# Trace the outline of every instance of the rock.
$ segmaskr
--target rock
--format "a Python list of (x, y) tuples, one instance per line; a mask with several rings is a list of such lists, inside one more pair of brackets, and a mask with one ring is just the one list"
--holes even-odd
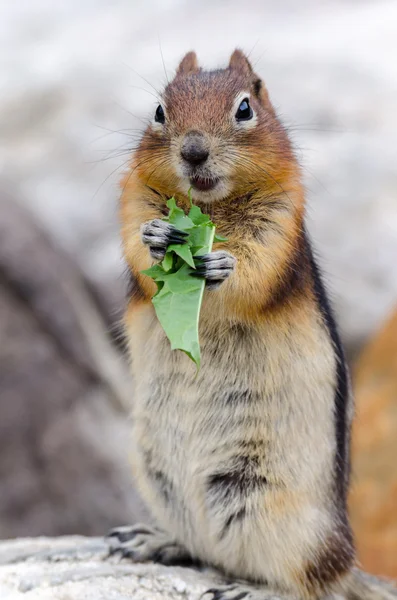
[[(0, 542), (0, 599), (6, 600), (198, 600), (206, 590), (224, 584), (225, 581), (217, 571), (208, 568), (200, 569), (181, 567), (167, 567), (153, 563), (133, 564), (127, 559), (108, 556), (108, 548), (102, 538), (86, 538), (78, 536), (55, 538), (34, 538)], [(329, 596), (326, 600), (344, 600), (341, 596)], [(276, 594), (273, 600), (280, 600)]]
[(14, 199), (3, 194), (0, 199), (0, 487), (0, 537), (12, 537), (22, 535), (55, 535), (69, 533), (100, 534), (112, 526), (141, 518), (144, 512), (135, 493), (128, 463), (129, 423), (124, 413), (131, 399), (127, 370), (119, 354), (109, 341), (101, 312), (77, 265), (49, 239)]
[(356, 535), (359, 557), (365, 569), (379, 575), (397, 578), (397, 471), (396, 467), (397, 451), (397, 310), (364, 350), (355, 367), (354, 374), (357, 414), (353, 431), (353, 481), (350, 503), (353, 524)]
[(170, 599), (197, 600), (205, 590), (221, 582), (220, 578), (213, 572), (202, 573), (192, 569), (179, 567), (166, 567), (155, 564), (133, 564), (126, 560), (108, 557), (108, 548), (101, 538), (73, 537), (24, 539), (0, 542), (0, 596), (2, 600), (126, 600), (132, 598), (136, 600), (166, 600)]

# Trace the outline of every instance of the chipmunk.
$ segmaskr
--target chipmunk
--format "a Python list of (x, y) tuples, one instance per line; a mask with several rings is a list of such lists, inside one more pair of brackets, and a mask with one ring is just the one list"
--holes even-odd
[[(338, 592), (351, 600), (397, 599), (397, 590), (356, 570), (354, 545), (346, 507), (350, 468), (349, 447), (353, 405), (347, 366), (325, 289), (305, 228), (304, 197), (300, 169), (287, 134), (276, 115), (265, 86), (241, 51), (235, 50), (226, 69), (202, 71), (192, 51), (181, 62), (141, 140), (123, 184), (121, 215), (124, 256), (133, 277), (125, 323), (135, 385), (133, 416), (133, 465), (136, 481), (159, 526), (118, 527), (108, 534), (111, 548), (137, 561), (154, 560), (169, 564), (193, 560), (214, 567), (241, 582), (207, 592), (216, 600), (318, 599)], [(220, 234), (228, 239), (198, 261), (196, 273), (207, 281), (200, 318), (201, 366), (199, 373), (184, 353), (172, 351), (150, 301), (157, 287), (142, 271), (163, 258), (169, 243), (183, 243), (186, 236), (165, 221), (167, 199), (175, 195), (178, 205), (188, 210), (190, 188), (194, 202), (210, 215)]]

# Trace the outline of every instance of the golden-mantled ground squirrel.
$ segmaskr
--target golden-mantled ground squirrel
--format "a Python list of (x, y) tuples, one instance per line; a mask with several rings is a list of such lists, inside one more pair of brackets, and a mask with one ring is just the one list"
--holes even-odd
[[(114, 529), (108, 537), (113, 547), (136, 561), (153, 560), (170, 563), (192, 560), (215, 566), (232, 577), (252, 582), (210, 591), (215, 599), (245, 600), (278, 598), (313, 599), (339, 592), (352, 600), (397, 599), (397, 590), (356, 570), (354, 547), (346, 507), (350, 463), (349, 443), (353, 406), (343, 352), (322, 279), (313, 256), (304, 221), (304, 195), (300, 169), (285, 130), (275, 114), (263, 81), (256, 75), (244, 54), (236, 49), (227, 68), (207, 72), (198, 67), (195, 53), (187, 53), (167, 87), (135, 154), (123, 183), (121, 206), (123, 249), (133, 280), (125, 322), (135, 384), (133, 418), (133, 463), (136, 480), (160, 528), (139, 526)], [(220, 233), (229, 241), (217, 244), (197, 267), (207, 282), (200, 319), (202, 362), (200, 373), (182, 352), (173, 352), (150, 303), (156, 284), (141, 272), (163, 256), (169, 243), (183, 242), (184, 236), (163, 220), (167, 199), (175, 194), (179, 206), (188, 208), (188, 189), (192, 188), (193, 201), (212, 217)]]

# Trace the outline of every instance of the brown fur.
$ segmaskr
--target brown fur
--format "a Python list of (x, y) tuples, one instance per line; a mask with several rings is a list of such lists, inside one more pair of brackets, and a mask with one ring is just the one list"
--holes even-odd
[(312, 595), (320, 595), (325, 586), (335, 587), (335, 582), (337, 582), (345, 575), (349, 572), (354, 561), (353, 543), (351, 531), (349, 527), (345, 525), (340, 527), (343, 532), (342, 536), (337, 535), (331, 536), (325, 541), (323, 550), (313, 561), (308, 563), (304, 571), (303, 582), (305, 588), (312, 591)]
[[(236, 153), (237, 160), (234, 166), (235, 191), (232, 198), (212, 205), (211, 214), (220, 232), (229, 238), (227, 248), (242, 264), (240, 285), (246, 290), (252, 287), (253, 293), (248, 296), (241, 293), (228, 281), (222, 290), (231, 309), (252, 316), (254, 304), (260, 311), (269, 302), (274, 302), (274, 287), (280, 288), (284, 273), (291, 268), (290, 257), (299, 242), (303, 215), (303, 192), (300, 182), (299, 168), (294, 158), (288, 138), (282, 126), (262, 102), (262, 98), (253, 97), (252, 102), (260, 117), (258, 128), (243, 135), (239, 132), (231, 136), (231, 150)], [(145, 267), (150, 261), (139, 239), (139, 225), (162, 215), (166, 198), (174, 195), (177, 188), (177, 179), (167, 159), (168, 153), (174, 137), (192, 129), (204, 131), (210, 127), (219, 137), (230, 136), (230, 127), (223, 117), (230, 112), (233, 97), (242, 89), (251, 87), (256, 78), (240, 69), (231, 73), (228, 71), (200, 74), (195, 70), (184, 77), (178, 76), (167, 86), (164, 95), (169, 111), (170, 129), (160, 142), (149, 127), (134, 158), (131, 169), (123, 184), (122, 207), (122, 224), (128, 223), (128, 232), (124, 224), (122, 231), (127, 259), (133, 271), (142, 270), (140, 256), (135, 257), (135, 249), (146, 258)], [(256, 257), (262, 268), (246, 269), (244, 257), (248, 252)], [(263, 244), (273, 237), (278, 239), (278, 246), (268, 251)], [(135, 231), (136, 247), (131, 240), (131, 229), (133, 221), (137, 224)], [(187, 208), (187, 199), (177, 194), (178, 201)], [(263, 234), (258, 242), (251, 233), (257, 231)], [(135, 204), (134, 197), (139, 192), (139, 205)], [(272, 227), (264, 228), (264, 220), (268, 220)], [(248, 193), (250, 198), (248, 203), (243, 201)], [(256, 185), (252, 194), (252, 182)], [(217, 104), (212, 101), (216, 94)], [(152, 192), (153, 187), (160, 195)], [(242, 306), (245, 299), (248, 306)], [(133, 251), (134, 257), (128, 260)], [(276, 203), (278, 210), (273, 210)]]
[[(339, 341), (325, 293), (313, 261), (304, 226), (304, 197), (299, 168), (286, 133), (276, 116), (265, 87), (241, 51), (234, 52), (227, 69), (208, 72), (200, 70), (194, 53), (187, 54), (163, 94), (164, 124), (154, 122), (147, 128), (122, 185), (121, 214), (124, 254), (138, 289), (130, 298), (125, 322), (136, 383), (134, 415), (134, 470), (139, 485), (160, 525), (197, 559), (215, 565), (232, 575), (272, 585), (274, 589), (304, 598), (317, 598), (341, 581), (353, 562), (354, 552), (345, 506), (345, 484), (349, 463), (348, 441), (352, 411), (347, 376)], [(210, 151), (209, 169), (219, 176), (219, 186), (207, 194), (194, 191), (194, 202), (210, 215), (227, 242), (215, 245), (213, 250), (225, 249), (238, 260), (234, 272), (217, 291), (205, 293), (200, 318), (202, 367), (197, 375), (186, 356), (171, 351), (149, 301), (156, 288), (152, 280), (139, 273), (153, 262), (141, 241), (140, 226), (165, 214), (166, 199), (174, 195), (180, 207), (188, 208), (187, 183), (179, 153), (185, 134), (195, 131), (204, 137)], [(250, 122), (236, 125), (235, 112), (243, 95), (248, 95), (254, 116)]]

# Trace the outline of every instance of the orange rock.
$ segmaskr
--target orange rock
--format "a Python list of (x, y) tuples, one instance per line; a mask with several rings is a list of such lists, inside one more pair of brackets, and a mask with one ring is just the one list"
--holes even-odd
[(350, 497), (350, 506), (352, 522), (355, 533), (359, 559), (364, 568), (372, 573), (397, 578), (397, 310), (365, 349), (357, 362), (353, 373), (353, 377), (356, 400), (356, 418), (353, 430), (353, 463), (352, 486)]

